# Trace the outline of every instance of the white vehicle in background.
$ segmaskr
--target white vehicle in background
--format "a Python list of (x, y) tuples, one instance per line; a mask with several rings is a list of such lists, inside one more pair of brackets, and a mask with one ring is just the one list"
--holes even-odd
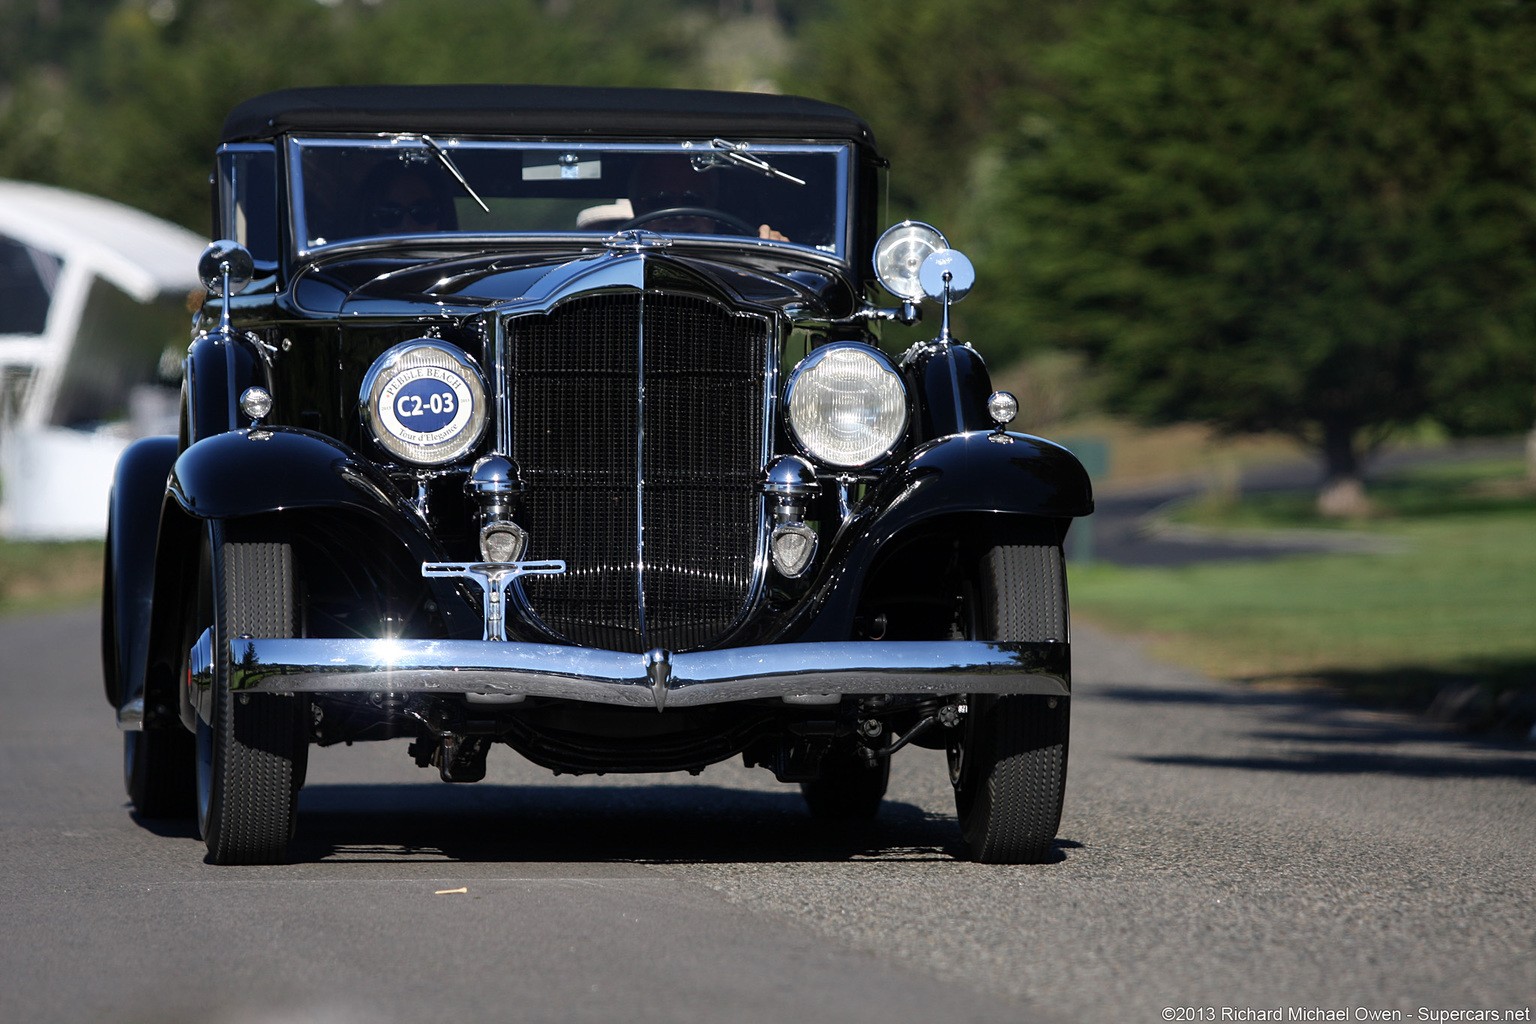
[(83, 539), (104, 537), (112, 475), (119, 454), (134, 438), (176, 431), (179, 375), (187, 328), (186, 296), (199, 286), (194, 267), (205, 242), (192, 232), (141, 211), (101, 198), (30, 182), (0, 181), (0, 536), (31, 539)]

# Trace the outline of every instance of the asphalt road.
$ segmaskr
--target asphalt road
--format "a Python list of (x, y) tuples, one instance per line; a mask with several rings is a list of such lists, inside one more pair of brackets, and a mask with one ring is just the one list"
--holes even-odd
[(1399, 1011), (1411, 1021), (1424, 1009), (1528, 1010), (1536, 994), (1536, 748), (1478, 743), (1404, 718), (1344, 708), (1312, 695), (1235, 689), (1148, 662), (1132, 644), (1078, 628), (1071, 779), (1057, 863), (1026, 867), (977, 866), (960, 860), (941, 754), (910, 750), (897, 758), (890, 799), (875, 826), (838, 832), (814, 826), (795, 792), (761, 770), (717, 765), (698, 777), (553, 778), (500, 748), (486, 783), (452, 788), (412, 765), (401, 742), (314, 751), (293, 864), (272, 868), (207, 866), (191, 826), (136, 821), (126, 808), (120, 784), (120, 741), (98, 683), (93, 613), (0, 621), (0, 864), (0, 1021), (216, 1022), (571, 1021), (1127, 1021), (1255, 1019), (1242, 1011), (1302, 1008)]

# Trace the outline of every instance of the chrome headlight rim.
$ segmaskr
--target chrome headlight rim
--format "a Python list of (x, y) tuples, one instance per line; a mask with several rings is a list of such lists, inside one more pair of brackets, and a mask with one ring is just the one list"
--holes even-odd
[(920, 278), (921, 267), (928, 255), (948, 248), (948, 241), (939, 230), (928, 223), (908, 219), (891, 226), (880, 235), (873, 250), (872, 263), (876, 276), (882, 286), (893, 295), (907, 302), (919, 303), (926, 297)]
[[(385, 351), (373, 362), (364, 378), (359, 395), (361, 414), (375, 443), (388, 454), (404, 462), (421, 466), (439, 466), (456, 461), (477, 448), (489, 424), (486, 380), (474, 358), (459, 347), (435, 338), (423, 337), (402, 342)], [(428, 430), (418, 430), (403, 421), (397, 404), (408, 387), (423, 381), (434, 382), (447, 390), (436, 391), (442, 402), (437, 410), (416, 408), (415, 413), (431, 416)], [(444, 410), (452, 395), (452, 411)]]
[[(797, 450), (815, 463), (842, 470), (852, 470), (875, 466), (891, 456), (902, 444), (908, 432), (912, 413), (912, 404), (904, 381), (894, 363), (886, 354), (866, 343), (854, 341), (832, 343), (815, 349), (792, 370), (785, 385), (781, 401), (788, 433)], [(869, 358), (887, 376), (901, 407), (900, 420), (887, 427), (885, 438), (865, 447), (857, 457), (848, 457), (837, 451), (814, 443), (801, 424), (797, 424), (795, 396), (798, 388), (828, 359), (841, 360), (850, 355)]]

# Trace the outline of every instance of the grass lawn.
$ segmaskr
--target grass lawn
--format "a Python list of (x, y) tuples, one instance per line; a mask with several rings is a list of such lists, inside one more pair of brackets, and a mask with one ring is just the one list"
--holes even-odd
[(99, 600), (103, 573), (103, 544), (99, 541), (88, 541), (56, 543), (0, 541), (0, 614), (12, 614), (88, 604)]
[[(1345, 526), (1399, 540), (1402, 549), (1396, 553), (1304, 555), (1243, 562), (1213, 562), (1172, 569), (1126, 568), (1098, 565), (1075, 568), (1070, 582), (1074, 614), (1109, 627), (1149, 636), (1156, 653), (1222, 677), (1257, 682), (1318, 681), (1398, 704), (1423, 705), (1447, 681), (1481, 684), (1493, 699), (1506, 689), (1536, 689), (1536, 500), (1522, 486), (1523, 464), (1511, 459), (1420, 467), (1371, 488), (1377, 515)], [(1260, 494), (1235, 503), (1197, 502), (1180, 511), (1179, 518), (1199, 525), (1241, 528), (1326, 528), (1311, 512), (1312, 493)]]

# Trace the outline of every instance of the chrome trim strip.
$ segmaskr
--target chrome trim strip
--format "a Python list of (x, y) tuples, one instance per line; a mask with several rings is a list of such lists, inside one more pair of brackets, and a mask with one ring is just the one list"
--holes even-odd
[(678, 654), (655, 651), (639, 654), (544, 644), (458, 640), (238, 639), (230, 641), (231, 688), (271, 692), (342, 692), (380, 690), (434, 694), (497, 693), (560, 698), (635, 707), (685, 707), (744, 700), (842, 694), (929, 694), (976, 693), (1070, 695), (1069, 645), (1062, 643), (999, 643), (976, 641), (913, 641), (780, 644)]
[[(646, 291), (640, 291), (636, 341), (636, 432), (634, 453), (635, 459), (636, 520), (635, 525), (636, 564), (635, 577), (638, 628), (641, 639), (649, 642), (646, 611), (644, 530), (645, 526), (645, 468), (644, 463), (646, 424), (645, 416), (646, 412), (645, 390), (646, 384), (645, 347)], [(646, 258), (645, 254), (638, 254), (637, 259), (641, 268), (642, 283), (644, 278)]]
[(123, 731), (138, 731), (143, 729), (144, 705), (144, 697), (140, 696), (123, 705), (119, 710), (117, 716), (117, 724), (119, 729)]
[(214, 630), (211, 626), (204, 629), (189, 651), (187, 686), (187, 698), (202, 720), (211, 724), (213, 713), (212, 702), (214, 678)]
[(508, 363), (507, 317), (497, 315), (488, 318), (493, 323), (491, 384), (493, 407), (497, 416), (495, 453), (510, 459), (512, 455), (511, 420), (510, 396), (507, 383)]
[[(603, 242), (608, 235), (602, 232), (487, 233), (447, 232), (431, 234), (371, 236), (329, 244), (299, 253), (299, 260), (306, 265), (319, 265), (340, 259), (400, 248), (428, 248), (450, 254), (465, 255), (490, 248), (501, 250), (527, 249), (531, 251), (556, 246), (569, 247), (574, 257), (608, 255), (629, 255), (633, 253), (605, 249)], [(767, 251), (825, 266), (831, 271), (846, 276), (851, 266), (849, 259), (797, 244), (732, 236), (673, 235), (672, 255), (693, 250), (741, 253), (743, 249)]]
[[(782, 312), (764, 318), (763, 328), (767, 333), (761, 415), (760, 465), (766, 467), (775, 454), (780, 365), (792, 325)], [(723, 635), (729, 636), (755, 613), (767, 593), (768, 575), (771, 563), (771, 507), (767, 494), (761, 494), (759, 504), (758, 543), (753, 566), (754, 579), (741, 615)]]

